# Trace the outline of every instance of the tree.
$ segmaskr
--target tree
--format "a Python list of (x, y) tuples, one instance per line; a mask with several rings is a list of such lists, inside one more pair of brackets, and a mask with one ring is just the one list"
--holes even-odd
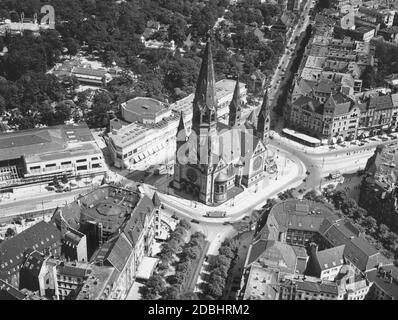
[(198, 295), (194, 292), (187, 292), (183, 294), (180, 297), (181, 300), (199, 300)]
[(182, 45), (186, 38), (187, 23), (183, 16), (181, 15), (176, 15), (176, 16), (171, 22), (168, 29), (168, 37), (170, 40), (174, 40), (177, 45), (180, 46)]
[(229, 246), (221, 246), (219, 249), (219, 254), (231, 259), (233, 259), (235, 255), (235, 254)]
[(186, 274), (182, 272), (178, 271), (173, 275), (170, 276), (168, 282), (173, 285), (176, 284), (183, 284), (185, 280), (186, 276)]
[(182, 254), (183, 259), (191, 260), (195, 260), (196, 259), (200, 256), (201, 252), (201, 248), (200, 248), (197, 246), (193, 246), (185, 249)]
[(374, 234), (376, 230), (377, 226), (377, 222), (373, 217), (369, 216), (368, 216), (363, 219), (363, 221), (362, 226), (366, 228), (367, 232), (370, 234)]
[(102, 127), (107, 125), (108, 121), (108, 112), (110, 108), (111, 99), (108, 93), (101, 91), (97, 92), (94, 98), (91, 115), (91, 122), (93, 126), (98, 127)]
[(390, 232), (389, 228), (384, 224), (380, 224), (378, 227), (378, 236), (381, 242), (384, 243), (386, 238), (387, 238)]
[(228, 258), (222, 255), (218, 255), (214, 260), (214, 266), (215, 268), (221, 265), (223, 265), (229, 267), (230, 263), (231, 260)]
[(203, 293), (217, 299), (221, 297), (222, 296), (225, 284), (225, 279), (217, 275), (216, 275), (214, 276), (213, 276), (209, 283), (206, 284)]
[(55, 118), (58, 124), (63, 124), (66, 122), (64, 121), (70, 120), (71, 115), (71, 111), (72, 107), (75, 107), (74, 103), (71, 101), (63, 101), (59, 103), (58, 103), (55, 109)]
[(146, 287), (154, 293), (159, 294), (161, 294), (164, 290), (166, 285), (164, 279), (160, 276), (155, 274), (150, 277), (146, 283)]
[(15, 230), (11, 228), (9, 228), (6, 230), (5, 237), (8, 238), (13, 237), (15, 234)]
[(182, 219), (180, 220), (178, 225), (185, 229), (186, 230), (190, 230), (191, 228), (191, 226), (189, 222), (184, 219)]
[(57, 176), (54, 176), (53, 181), (54, 186), (58, 188), (60, 185), (59, 180)]
[(180, 297), (180, 290), (179, 286), (173, 285), (168, 287), (167, 287), (164, 292), (162, 298), (165, 300), (178, 300)]
[(228, 269), (225, 265), (222, 265), (218, 266), (212, 270), (212, 274), (215, 275), (219, 276), (225, 279), (228, 277)]
[(68, 178), (66, 174), (64, 174), (61, 181), (63, 184), (67, 184), (68, 182)]
[(376, 82), (376, 74), (374, 69), (372, 66), (368, 65), (369, 66), (366, 66), (361, 76), (361, 78), (363, 82), (363, 87), (366, 88), (373, 88), (377, 85)]
[(36, 124), (36, 120), (31, 116), (27, 116), (18, 120), (19, 128), (21, 130), (31, 129), (35, 128)]
[(64, 45), (66, 48), (69, 55), (73, 55), (72, 56), (77, 54), (79, 49), (79, 43), (73, 38), (69, 37), (64, 40)]

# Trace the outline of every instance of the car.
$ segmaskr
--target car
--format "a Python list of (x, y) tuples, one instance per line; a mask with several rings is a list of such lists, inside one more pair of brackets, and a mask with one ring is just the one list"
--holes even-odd
[(226, 221), (222, 223), (224, 224), (222, 225), (228, 225), (232, 224), (228, 221)]
[(198, 224), (201, 222), (197, 221), (199, 220), (193, 219), (192, 218), (191, 223), (195, 223)]

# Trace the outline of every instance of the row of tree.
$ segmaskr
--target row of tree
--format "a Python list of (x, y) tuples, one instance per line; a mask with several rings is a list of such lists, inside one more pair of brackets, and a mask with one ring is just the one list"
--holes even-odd
[(190, 240), (184, 247), (182, 251), (179, 255), (179, 261), (176, 266), (174, 275), (169, 276), (167, 280), (170, 285), (162, 296), (163, 299), (168, 300), (175, 300), (179, 299), (181, 294), (185, 291), (189, 281), (190, 281), (193, 274), (198, 266), (198, 261), (201, 256), (205, 246), (205, 235), (199, 232), (195, 232), (197, 233), (192, 234)]
[(212, 260), (209, 266), (210, 275), (208, 281), (203, 284), (202, 291), (208, 298), (213, 299), (220, 299), (223, 295), (227, 279), (230, 271), (236, 262), (237, 256), (237, 249), (236, 243), (226, 238), (219, 249), (219, 254), (216, 258)]
[[(161, 252), (159, 254), (160, 262), (157, 267), (157, 273), (152, 276), (147, 282), (145, 286), (141, 288), (142, 298), (150, 300), (161, 298), (166, 300), (187, 299), (197, 299), (197, 295), (190, 292), (185, 292), (185, 286), (187, 282), (196, 268), (197, 264), (195, 264), (196, 260), (200, 257), (205, 245), (205, 237), (201, 232), (196, 232), (192, 234), (188, 243), (184, 244), (187, 234), (191, 227), (189, 223), (182, 219), (176, 227), (170, 234), (166, 242), (163, 244)], [(175, 266), (175, 273), (165, 278), (167, 272), (173, 263)]]

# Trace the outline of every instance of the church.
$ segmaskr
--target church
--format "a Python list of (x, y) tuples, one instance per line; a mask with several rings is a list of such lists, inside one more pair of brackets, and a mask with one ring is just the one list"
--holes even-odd
[(267, 168), (272, 162), (272, 155), (268, 148), (270, 124), (270, 113), (266, 91), (258, 117), (254, 110), (244, 122), (241, 118), (242, 112), (242, 103), (239, 90), (239, 79), (237, 80), (232, 100), (229, 107), (229, 116), (228, 125), (217, 121), (217, 112), (218, 106), (215, 93), (215, 77), (210, 38), (206, 45), (193, 102), (192, 131), (188, 134), (181, 113), (177, 134), (177, 147), (173, 181), (172, 186), (176, 189), (192, 195), (194, 199), (207, 205), (214, 205), (221, 204), (247, 188), (265, 183), (268, 179)]

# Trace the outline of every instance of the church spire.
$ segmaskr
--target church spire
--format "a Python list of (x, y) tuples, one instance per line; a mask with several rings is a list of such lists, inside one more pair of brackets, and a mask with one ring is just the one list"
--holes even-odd
[(258, 117), (257, 128), (256, 133), (258, 138), (262, 140), (264, 144), (268, 144), (269, 140), (270, 122), (270, 110), (268, 102), (268, 88), (267, 88), (264, 96), (262, 105)]
[(177, 149), (177, 153), (179, 148), (179, 147), (184, 144), (188, 139), (186, 129), (184, 122), (184, 115), (182, 110), (180, 113), (180, 117), (176, 135)]
[(239, 75), (236, 82), (235, 89), (233, 95), (233, 97), (229, 106), (229, 126), (232, 127), (238, 126), (240, 125), (241, 117), (241, 100), (239, 82)]
[(217, 104), (215, 92), (215, 77), (210, 37), (209, 37), (205, 48), (196, 88), (195, 95), (193, 102), (193, 111), (192, 128), (198, 135), (201, 127), (209, 127), (215, 125), (217, 121)]

